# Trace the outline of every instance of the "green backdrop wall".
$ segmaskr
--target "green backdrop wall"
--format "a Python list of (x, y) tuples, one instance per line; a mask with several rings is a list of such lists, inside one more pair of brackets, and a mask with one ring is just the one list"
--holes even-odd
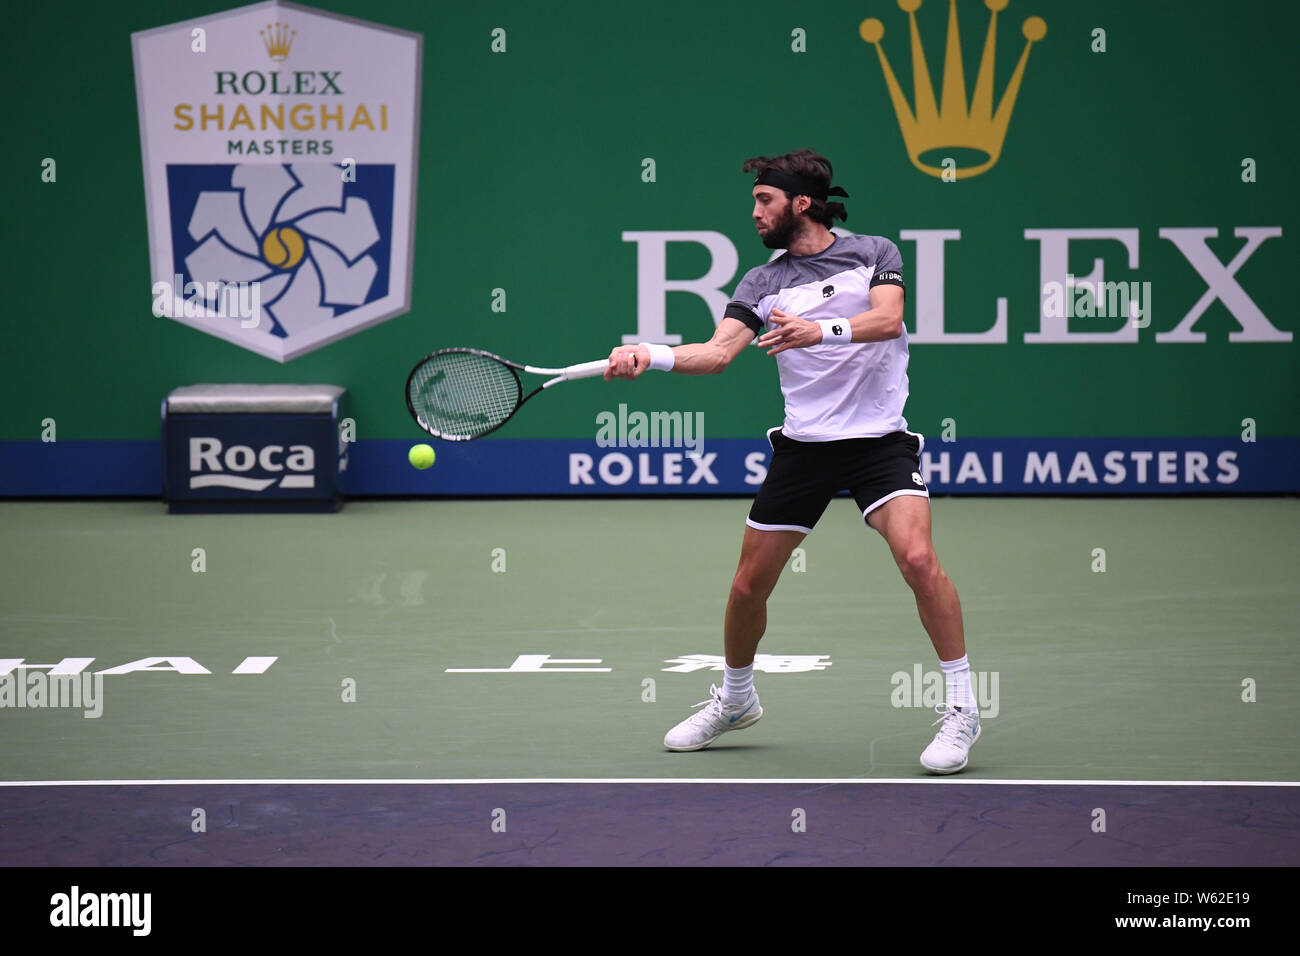
[[(850, 198), (848, 229), (895, 238), (909, 274), (910, 426), (936, 436), (947, 417), (961, 438), (1239, 439), (1247, 417), (1267, 440), (1300, 437), (1300, 344), (1296, 340), (1297, 194), (1293, 162), (1300, 145), (1290, 100), (1297, 86), (1295, 4), (1013, 0), (999, 16), (994, 91), (1000, 99), (1024, 50), (1023, 21), (1040, 16), (1048, 33), (1031, 47), (999, 160), (984, 174), (949, 183), (918, 170), (909, 158), (876, 51), (858, 31), (866, 17), (884, 24), (882, 46), (909, 102), (914, 100), (907, 16), (893, 0), (836, 0), (803, 8), (780, 1), (466, 4), (331, 0), (314, 6), (424, 36), (411, 311), (282, 364), (153, 313), (131, 33), (226, 10), (208, 1), (139, 2), (10, 7), (0, 63), (9, 93), (4, 151), (6, 304), (0, 364), (0, 439), (7, 445), (9, 490), (34, 487), (12, 471), (32, 463), (13, 449), (40, 440), (45, 419), (56, 421), (58, 441), (156, 441), (160, 400), (172, 387), (199, 382), (329, 382), (347, 386), (361, 450), (370, 441), (408, 442), (417, 436), (400, 397), (405, 374), (418, 356), (444, 345), (473, 345), (541, 365), (599, 359), (637, 329), (637, 246), (622, 237), (632, 231), (719, 231), (737, 249), (739, 265), (726, 290), (769, 255), (753, 234), (745, 157), (811, 146), (829, 156)], [(636, 383), (567, 385), (510, 424), (499, 439), (593, 439), (596, 413), (626, 402), (638, 408), (704, 411), (710, 437), (754, 439), (782, 417), (774, 361), (752, 349), (719, 378), (649, 377)], [(1027, 343), (1041, 328), (1041, 243), (1026, 230), (1136, 229), (1136, 267), (1118, 240), (1072, 240), (1069, 271), (1085, 276), (1101, 258), (1107, 279), (1152, 283), (1151, 322), (1132, 343)], [(1248, 243), (1236, 230), (1271, 230), (1222, 288), (1236, 284), (1263, 317), (1243, 324), (1280, 341), (1239, 341), (1246, 306), (1215, 299), (1192, 327), (1204, 342), (1163, 342), (1207, 292), (1207, 281), (1161, 229), (1213, 229), (1207, 248), (1225, 265)], [(1006, 299), (1005, 344), (931, 344), (916, 338), (918, 244), (903, 232), (960, 230), (943, 248), (944, 331), (985, 332)], [(717, 317), (696, 294), (667, 293), (666, 330), (690, 342), (708, 338)], [(981, 59), (989, 13), (983, 2), (957, 2), (968, 93)], [(944, 61), (948, 3), (925, 0), (916, 16), (937, 89)], [(712, 262), (702, 244), (669, 243), (668, 277), (697, 278)], [(1275, 484), (1293, 489), (1295, 441), (1274, 446)], [(1120, 320), (1071, 319), (1070, 332), (1118, 330)], [(57, 160), (57, 181), (42, 181), (44, 158)], [(493, 312), (493, 289), (505, 289), (506, 311)], [(505, 52), (491, 49), (496, 28), (505, 31)]]

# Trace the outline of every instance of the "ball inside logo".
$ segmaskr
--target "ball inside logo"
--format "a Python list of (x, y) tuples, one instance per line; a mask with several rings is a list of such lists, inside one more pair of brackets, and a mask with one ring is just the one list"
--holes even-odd
[(305, 250), (305, 242), (296, 229), (286, 226), (271, 229), (264, 238), (262, 245), (264, 259), (270, 265), (279, 269), (290, 269), (298, 265), (302, 258)]

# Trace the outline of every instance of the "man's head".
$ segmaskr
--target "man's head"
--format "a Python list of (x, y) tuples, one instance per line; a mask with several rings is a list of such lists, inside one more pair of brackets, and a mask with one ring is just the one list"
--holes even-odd
[(743, 171), (757, 173), (753, 194), (755, 202), (753, 214), (762, 241), (769, 249), (787, 248), (811, 227), (830, 228), (835, 218), (846, 220), (847, 214), (843, 204), (826, 202), (828, 196), (847, 196), (843, 189), (830, 186), (834, 171), (828, 159), (809, 149), (800, 150), (777, 157), (755, 157), (745, 161)]

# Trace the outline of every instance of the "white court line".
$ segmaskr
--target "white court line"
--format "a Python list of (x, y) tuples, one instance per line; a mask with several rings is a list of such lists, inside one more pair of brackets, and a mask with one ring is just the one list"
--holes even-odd
[(722, 784), (799, 785), (906, 784), (1036, 786), (1290, 787), (1300, 786), (1300, 781), (1098, 780), (1036, 780), (963, 778), (949, 777), (890, 778), (455, 778), (441, 779), (437, 778), (281, 779), (209, 779), (0, 781), (0, 787), (77, 786), (179, 786), (214, 785), (237, 786), (277, 785), (434, 785), (598, 784)]

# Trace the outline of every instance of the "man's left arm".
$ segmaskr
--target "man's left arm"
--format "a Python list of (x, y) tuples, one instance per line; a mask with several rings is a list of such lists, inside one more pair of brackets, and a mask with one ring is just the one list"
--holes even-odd
[(848, 318), (852, 332), (850, 341), (856, 343), (867, 343), (899, 338), (903, 333), (904, 291), (902, 285), (878, 284), (871, 287), (869, 291), (870, 310)]
[(774, 355), (791, 348), (802, 348), (820, 344), (825, 341), (843, 343), (867, 343), (896, 339), (903, 334), (904, 287), (900, 284), (882, 283), (873, 284), (869, 291), (870, 310), (842, 319), (809, 321), (777, 309), (772, 310), (770, 321), (778, 326), (759, 338), (758, 345), (763, 348), (770, 348), (769, 355)]

